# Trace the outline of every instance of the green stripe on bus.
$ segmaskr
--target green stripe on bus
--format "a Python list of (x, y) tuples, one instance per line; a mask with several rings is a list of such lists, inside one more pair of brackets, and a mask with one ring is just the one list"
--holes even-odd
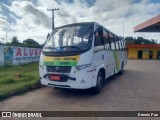
[(119, 71), (120, 69), (119, 60), (118, 56), (117, 51), (113, 51), (114, 57), (116, 64), (116, 70)]
[(58, 61), (54, 62), (44, 62), (44, 65), (49, 66), (76, 66), (77, 64), (77, 62), (61, 62)]

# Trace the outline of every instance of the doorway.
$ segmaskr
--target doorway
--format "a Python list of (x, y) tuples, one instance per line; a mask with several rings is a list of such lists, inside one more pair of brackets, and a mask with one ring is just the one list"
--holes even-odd
[(160, 51), (157, 51), (157, 59), (160, 59)]
[(153, 59), (153, 51), (149, 51), (149, 59)]
[(138, 59), (142, 59), (142, 50), (141, 50), (139, 51), (138, 52)]

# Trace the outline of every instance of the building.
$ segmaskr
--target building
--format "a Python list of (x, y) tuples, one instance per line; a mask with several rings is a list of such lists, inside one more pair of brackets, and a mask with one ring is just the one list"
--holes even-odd
[(138, 25), (134, 27), (134, 32), (160, 32), (160, 15), (159, 15), (157, 16), (156, 16)]
[(160, 59), (160, 44), (127, 44), (128, 54), (128, 58), (133, 59)]
[[(160, 59), (160, 44), (129, 44), (127, 45), (128, 53), (128, 58), (135, 59)], [(134, 32), (160, 32), (160, 15), (158, 15), (154, 17), (134, 27)]]

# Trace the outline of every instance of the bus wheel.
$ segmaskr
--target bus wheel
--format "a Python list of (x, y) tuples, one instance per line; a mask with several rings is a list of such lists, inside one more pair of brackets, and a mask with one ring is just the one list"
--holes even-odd
[(119, 75), (122, 75), (124, 70), (124, 65), (122, 61), (121, 70), (119, 71)]
[(97, 80), (96, 87), (93, 88), (93, 92), (97, 94), (101, 92), (103, 85), (104, 79), (103, 74), (100, 70), (98, 73)]

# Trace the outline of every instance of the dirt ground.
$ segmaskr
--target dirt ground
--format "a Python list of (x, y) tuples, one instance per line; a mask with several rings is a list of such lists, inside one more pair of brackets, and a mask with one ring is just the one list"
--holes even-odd
[[(160, 61), (156, 60), (128, 60), (128, 63), (122, 76), (117, 75), (109, 79), (105, 85), (102, 92), (96, 96), (89, 91), (85, 90), (64, 90), (54, 89), (50, 87), (46, 87), (29, 92), (25, 94), (11, 97), (8, 99), (0, 102), (0, 111), (156, 111), (160, 110)], [(110, 119), (115, 120), (113, 119), (120, 120), (118, 119), (127, 120), (138, 120), (136, 119), (143, 120), (152, 120), (153, 118), (146, 118), (76, 118), (76, 119), (82, 120), (84, 119), (88, 120), (89, 119), (102, 119), (106, 120)], [(75, 118), (51, 118), (50, 119), (56, 119), (61, 120), (65, 119), (70, 120)], [(49, 118), (41, 118), (43, 119), (47, 119)], [(158, 117), (153, 119), (159, 119)]]

